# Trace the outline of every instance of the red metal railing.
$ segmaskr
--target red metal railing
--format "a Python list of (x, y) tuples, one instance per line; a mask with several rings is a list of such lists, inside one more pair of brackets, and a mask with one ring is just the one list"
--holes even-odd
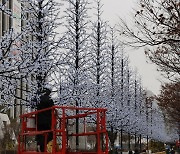
[[(57, 106), (53, 106), (53, 107), (41, 110), (28, 113), (20, 116), (22, 122), (22, 126), (18, 141), (19, 142), (18, 151), (19, 154), (31, 154), (42, 153), (46, 154), (50, 153), (55, 154), (108, 154), (108, 135), (106, 129), (106, 109), (100, 108), (81, 108), (73, 107)], [(52, 151), (47, 153), (47, 146), (45, 146), (44, 152), (37, 152), (35, 147), (32, 151), (32, 149), (28, 149), (28, 141), (33, 144), (35, 136), (40, 134), (44, 136), (44, 145), (47, 145), (47, 136), (50, 131), (53, 135), (52, 146)], [(51, 130), (37, 131), (37, 114), (41, 112), (48, 111), (46, 110), (51, 110), (52, 114)], [(89, 149), (74, 149), (72, 148), (75, 141), (74, 138), (79, 137), (84, 137), (79, 141), (86, 143), (91, 135), (91, 139), (88, 140), (92, 142), (93, 138), (95, 143), (93, 150)], [(80, 121), (81, 132), (75, 133), (73, 129), (74, 125), (73, 120), (76, 120), (78, 118)], [(88, 131), (89, 124), (93, 125), (94, 131)], [(76, 112), (78, 109), (78, 115)], [(68, 129), (71, 128), (71, 131)], [(68, 123), (71, 122), (71, 124)], [(71, 137), (71, 142), (70, 140)]]

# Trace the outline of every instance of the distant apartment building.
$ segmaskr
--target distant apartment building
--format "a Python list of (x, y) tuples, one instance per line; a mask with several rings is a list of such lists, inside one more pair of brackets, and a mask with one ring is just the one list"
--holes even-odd
[[(0, 0), (0, 4), (6, 4), (5, 7), (11, 10), (14, 18), (10, 17), (11, 16), (1, 11), (0, 12), (0, 38), (8, 31), (12, 29), (13, 29), (14, 32), (16, 32), (20, 33), (21, 31), (21, 3), (17, 0)], [(14, 101), (14, 105), (10, 110), (9, 115), (10, 113), (9, 117), (14, 118), (18, 117), (20, 114), (24, 113), (24, 108), (22, 104), (22, 100), (18, 99), (12, 98)], [(21, 87), (16, 90), (16, 95), (21, 98), (25, 96), (23, 96), (22, 86), (26, 86), (25, 83), (24, 84), (22, 80), (19, 80), (17, 84)], [(21, 42), (17, 42), (15, 43), (19, 43)], [(4, 97), (2, 96), (0, 96), (0, 97)]]

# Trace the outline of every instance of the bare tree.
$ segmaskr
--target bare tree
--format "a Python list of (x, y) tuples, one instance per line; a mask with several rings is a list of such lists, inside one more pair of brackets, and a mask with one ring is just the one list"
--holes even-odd
[[(72, 105), (77, 107), (84, 106), (86, 102), (85, 101), (85, 100), (87, 96), (87, 89), (88, 83), (87, 85), (88, 77), (87, 71), (88, 55), (88, 40), (89, 36), (87, 33), (87, 26), (88, 22), (87, 20), (88, 16), (87, 13), (88, 1), (86, 0), (65, 0), (65, 2), (67, 2), (69, 6), (65, 11), (66, 15), (65, 17), (67, 22), (66, 26), (67, 30), (65, 33), (64, 42), (64, 47), (66, 55), (65, 59), (66, 67), (65, 65), (66, 70), (65, 74), (66, 84), (67, 85), (65, 89), (66, 93), (66, 97), (64, 97), (64, 101), (67, 102), (68, 105)], [(79, 131), (79, 120), (77, 117), (76, 122), (76, 133), (80, 132)], [(76, 147), (78, 150), (79, 146), (79, 139), (80, 138), (76, 137)], [(79, 111), (77, 109), (76, 113), (77, 115)]]
[(97, 0), (95, 1), (97, 6), (96, 10), (97, 13), (95, 14), (97, 19), (96, 20), (95, 22), (92, 22), (92, 32), (90, 37), (91, 43), (90, 41), (91, 47), (90, 46), (91, 52), (91, 54), (90, 52), (91, 58), (91, 66), (90, 70), (91, 76), (91, 85), (92, 83), (89, 93), (90, 97), (91, 95), (91, 100), (90, 105), (96, 107), (101, 107), (103, 103), (104, 101), (105, 103), (105, 86), (106, 78), (107, 60), (107, 43), (108, 39), (107, 35), (108, 31), (108, 27), (107, 22), (106, 22), (101, 19), (102, 13), (102, 5), (100, 0)]
[[(124, 41), (125, 44), (130, 46), (137, 47), (148, 47), (145, 49), (145, 53), (150, 60), (158, 66), (158, 70), (160, 71), (170, 80), (176, 81), (179, 80), (180, 65), (179, 64), (180, 60), (179, 55), (180, 31), (179, 27), (180, 15), (179, 17), (180, 4), (178, 0), (170, 0), (166, 1), (164, 0), (159, 1), (157, 0), (151, 1), (153, 0), (141, 0), (138, 5), (139, 7), (135, 13), (134, 19), (135, 23), (134, 27), (132, 28), (121, 19), (120, 27), (122, 28), (122, 35), (127, 37)], [(148, 112), (148, 116), (147, 121), (149, 128), (150, 132), (147, 134), (153, 138), (159, 133), (160, 139), (166, 140), (165, 137), (166, 132), (160, 133), (158, 126), (158, 122), (152, 124), (153, 120), (151, 120), (154, 115), (150, 112)], [(151, 132), (156, 129), (158, 133)], [(155, 115), (160, 115), (159, 113)], [(160, 122), (163, 123), (163, 121)]]
[(27, 75), (28, 86), (31, 86), (31, 92), (35, 94), (39, 94), (42, 90), (44, 85), (48, 83), (48, 79), (52, 72), (59, 62), (59, 57), (60, 53), (58, 51), (60, 41), (57, 37), (56, 27), (59, 26), (58, 19), (59, 8), (57, 8), (59, 4), (52, 0), (47, 0), (49, 1), (43, 0), (39, 1), (35, 0), (31, 1), (23, 0), (22, 3), (23, 6), (22, 9), (23, 14), (22, 19), (23, 20), (22, 31), (21, 48), (19, 49), (21, 53), (20, 56), (23, 61), (19, 68), (21, 73), (25, 76)]
[(159, 71), (165, 72), (166, 76), (170, 79), (174, 79), (179, 78), (180, 69), (179, 62), (180, 64), (179, 57), (180, 27), (179, 22), (180, 24), (180, 4), (178, 0), (167, 0), (169, 1), (163, 0), (159, 1), (157, 0), (151, 1), (153, 0), (141, 0), (139, 3), (139, 7), (135, 14), (135, 28), (131, 29), (122, 19), (120, 26), (124, 29), (123, 30), (122, 34), (128, 38), (125, 42), (129, 45), (136, 46), (136, 47), (149, 46), (150, 49), (146, 49), (145, 52), (151, 61), (159, 66)]
[(66, 66), (65, 65), (66, 72), (63, 74), (65, 74), (65, 78), (67, 83), (66, 92), (69, 96), (64, 98), (65, 102), (71, 103), (71, 105), (80, 106), (82, 106), (84, 94), (85, 94), (86, 90), (84, 91), (86, 82), (84, 81), (87, 79), (86, 74), (87, 70), (88, 54), (88, 40), (89, 36), (87, 33), (87, 26), (88, 22), (87, 19), (88, 17), (87, 12), (87, 8), (88, 2), (85, 0), (75, 0), (77, 1), (70, 0), (66, 0), (69, 6), (65, 12), (66, 13), (65, 17), (67, 22), (68, 23), (64, 25), (67, 29), (64, 35), (64, 43), (63, 41), (64, 46), (63, 47), (65, 51), (65, 59), (64, 59)]
[(126, 100), (127, 88), (127, 82), (126, 78), (129, 67), (128, 64), (128, 57), (126, 57), (123, 50), (123, 46), (119, 43), (119, 41), (117, 37), (117, 32), (115, 27), (112, 27), (110, 33), (110, 39), (108, 48), (108, 60), (107, 65), (108, 65), (107, 69), (107, 73), (106, 90), (107, 100), (104, 106), (108, 108), (107, 117), (107, 127), (109, 132), (109, 136), (113, 150), (114, 151), (115, 149), (114, 144), (115, 140), (117, 137), (118, 132), (121, 131), (121, 136), (125, 127), (127, 122), (128, 112), (127, 104)]
[[(0, 105), (3, 105), (9, 108), (9, 104), (13, 104), (14, 100), (12, 98), (14, 97), (16, 88), (17, 88), (17, 80), (21, 79), (20, 78), (18, 70), (19, 62), (18, 60), (17, 62), (18, 56), (16, 53), (18, 46), (17, 48), (17, 43), (20, 38), (20, 34), (15, 33), (12, 27), (8, 26), (3, 23), (4, 25), (2, 25), (2, 35), (0, 38), (0, 81), (1, 79), (0, 88)], [(10, 20), (11, 18), (14, 19), (14, 17), (11, 9), (9, 8), (8, 1), (4, 1), (0, 3), (0, 10), (2, 14), (3, 18), (9, 19)]]
[[(158, 102), (159, 100), (159, 105), (162, 109), (168, 116), (165, 117), (171, 122), (169, 123), (175, 123), (175, 127), (176, 125), (176, 124), (180, 123), (180, 115), (179, 117), (180, 113), (179, 114), (180, 110), (180, 96), (179, 98), (180, 92), (180, 82), (175, 82), (177, 83), (168, 83), (162, 86), (161, 94), (158, 96), (157, 97)], [(179, 127), (178, 124), (177, 127)]]
[(17, 55), (14, 55), (13, 52), (15, 50), (15, 46), (14, 48), (13, 45), (17, 39), (18, 37), (18, 35), (16, 35), (11, 31), (8, 32), (3, 35), (5, 36), (2, 36), (0, 41), (1, 45), (0, 54), (0, 77), (1, 81), (0, 86), (1, 91), (0, 93), (1, 97), (0, 98), (1, 102), (0, 104), (6, 105), (14, 103), (13, 102), (12, 97), (16, 96), (15, 95), (15, 91), (17, 87), (17, 80), (21, 79), (18, 73), (19, 71), (18, 72), (19, 61), (16, 61)]
[[(48, 83), (49, 78), (58, 64), (59, 58), (57, 50), (59, 46), (60, 40), (56, 38), (56, 34), (55, 30), (59, 24), (57, 20), (58, 12), (58, 3), (56, 3), (52, 0), (40, 0), (42, 1), (34, 0), (29, 1), (27, 0), (21, 0), (21, 25), (18, 25), (22, 28), (20, 33), (11, 30), (4, 35), (1, 39), (1, 57), (2, 65), (6, 67), (6, 71), (2, 70), (1, 73), (2, 80), (8, 84), (2, 84), (2, 88), (6, 90), (6, 92), (2, 92), (3, 100), (6, 100), (7, 104), (4, 106), (12, 106), (14, 103), (14, 98), (21, 100), (21, 105), (31, 106), (31, 100), (41, 91), (43, 86)], [(17, 90), (21, 91), (21, 96), (17, 95)], [(7, 97), (11, 97), (11, 101), (7, 101)], [(8, 13), (6, 9), (4, 13)]]

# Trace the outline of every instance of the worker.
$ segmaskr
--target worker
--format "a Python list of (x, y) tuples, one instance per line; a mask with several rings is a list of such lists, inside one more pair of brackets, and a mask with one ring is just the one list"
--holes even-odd
[[(52, 109), (48, 109), (50, 110), (43, 111), (38, 112), (37, 117), (37, 131), (40, 131), (51, 130), (52, 113)], [(50, 96), (51, 92), (51, 89), (49, 88), (44, 88), (40, 97), (40, 100), (38, 104), (37, 105), (37, 111), (40, 110), (52, 107), (53, 105), (54, 107), (54, 103)], [(39, 134), (36, 136), (37, 146), (37, 151), (40, 152), (44, 152), (45, 146), (44, 144), (47, 143), (53, 139), (53, 134), (54, 133), (51, 132), (47, 133), (47, 140), (45, 143), (45, 136), (43, 134)]]

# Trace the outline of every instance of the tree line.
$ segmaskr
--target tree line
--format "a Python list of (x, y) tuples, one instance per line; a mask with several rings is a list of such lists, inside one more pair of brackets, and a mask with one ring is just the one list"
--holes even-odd
[[(118, 26), (110, 26), (107, 21), (102, 20), (103, 13), (101, 1), (97, 0), (93, 3), (96, 8), (94, 8), (95, 15), (93, 20), (89, 21), (88, 9), (93, 7), (87, 0), (65, 0), (64, 4), (60, 4), (52, 0), (21, 0), (21, 33), (16, 33), (12, 26), (0, 39), (0, 63), (1, 93), (0, 103), (6, 110), (14, 105), (14, 97), (20, 103), (28, 108), (35, 107), (34, 98), (38, 99), (43, 87), (48, 84), (52, 86), (57, 105), (71, 105), (81, 107), (104, 107), (108, 109), (107, 114), (107, 127), (110, 133), (108, 134), (115, 134), (119, 132), (126, 132), (137, 136), (140, 135), (161, 141), (165, 141), (174, 139), (173, 137), (169, 138), (165, 129), (163, 113), (155, 107), (155, 103), (143, 88), (140, 77), (129, 65), (129, 59), (125, 51), (125, 45), (135, 45), (142, 46), (149, 45), (154, 46), (158, 45), (155, 51), (148, 49), (146, 52), (151, 61), (157, 64), (161, 71), (165, 72), (168, 78), (172, 77), (175, 82), (178, 78), (178, 69), (179, 63), (177, 63), (179, 47), (178, 44), (179, 34), (176, 15), (173, 11), (178, 11), (179, 4), (174, 0), (158, 4), (162, 7), (162, 13), (172, 3), (175, 8), (169, 8), (166, 13), (172, 14), (172, 19), (167, 19), (156, 10), (152, 10), (153, 4), (149, 5), (151, 1), (140, 1), (141, 10), (136, 12), (135, 18), (137, 27), (141, 33), (132, 32), (126, 23), (122, 21), (120, 25), (123, 27), (123, 33)], [(8, 7), (6, 1), (0, 5), (1, 12), (12, 18), (16, 18), (13, 13)], [(68, 5), (65, 11), (65, 15), (61, 17), (61, 7)], [(158, 97), (161, 107), (164, 107), (163, 103), (164, 97), (162, 92), (162, 98)], [(150, 27), (152, 20), (145, 19), (154, 19), (158, 26)], [(126, 36), (132, 39), (123, 40), (119, 40), (121, 35)], [(111, 138), (112, 135), (109, 136), (113, 147), (116, 138)], [(157, 16), (152, 18), (153, 14)], [(61, 28), (63, 31), (59, 32)], [(176, 59), (169, 59), (171, 57)]]

